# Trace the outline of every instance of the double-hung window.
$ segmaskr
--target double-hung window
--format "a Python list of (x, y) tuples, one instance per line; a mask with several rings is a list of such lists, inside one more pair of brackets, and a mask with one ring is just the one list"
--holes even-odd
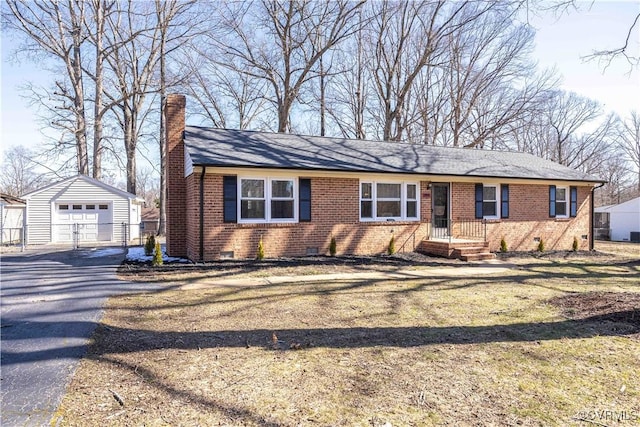
[(360, 218), (364, 221), (414, 220), (418, 219), (418, 183), (394, 182), (366, 182), (364, 181), (360, 183)]
[(498, 191), (496, 185), (483, 185), (483, 216), (486, 218), (498, 218)]
[(393, 183), (376, 183), (376, 211), (377, 217), (384, 218), (402, 218), (402, 185)]
[(240, 197), (240, 218), (243, 220), (266, 220), (266, 197), (265, 184), (266, 180), (262, 179), (241, 179), (241, 183), (240, 188), (241, 192)]
[(295, 204), (294, 191), (294, 180), (270, 180), (271, 208), (271, 219), (281, 219), (292, 220), (295, 218), (294, 211)]
[(563, 187), (552, 185), (549, 188), (549, 217), (562, 218), (576, 217), (577, 215), (578, 206), (577, 187), (573, 186), (569, 187)]
[(292, 222), (297, 220), (296, 203), (297, 191), (295, 179), (279, 178), (240, 178), (239, 193), (239, 200), (240, 222)]
[(568, 189), (565, 187), (556, 187), (556, 217), (563, 218), (568, 216), (567, 201), (567, 197)]
[(475, 219), (490, 219), (509, 218), (509, 184), (475, 184)]
[(406, 218), (411, 219), (418, 219), (418, 199), (417, 194), (418, 196), (417, 184), (408, 183), (406, 186)]
[(373, 183), (369, 182), (361, 182), (360, 207), (360, 217), (363, 219), (373, 219)]

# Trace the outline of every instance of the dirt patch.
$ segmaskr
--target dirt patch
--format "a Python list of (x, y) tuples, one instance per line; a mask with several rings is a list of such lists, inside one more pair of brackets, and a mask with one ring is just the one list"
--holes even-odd
[(634, 327), (636, 332), (640, 332), (640, 294), (636, 293), (602, 292), (589, 292), (585, 293), (564, 295), (552, 298), (549, 302), (553, 305), (561, 309), (563, 315), (571, 319), (578, 319), (588, 321), (605, 321), (626, 323)]

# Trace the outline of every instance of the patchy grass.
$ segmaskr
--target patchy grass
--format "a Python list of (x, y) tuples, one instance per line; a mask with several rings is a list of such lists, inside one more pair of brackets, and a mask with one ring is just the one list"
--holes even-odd
[(621, 242), (595, 241), (595, 250), (600, 252), (624, 256), (632, 257), (636, 259), (640, 259), (640, 243)]
[[(78, 368), (57, 415), (60, 425), (96, 426), (161, 425), (337, 426), (430, 425), (579, 425), (591, 422), (609, 425), (614, 415), (625, 417), (630, 425), (640, 421), (640, 262), (626, 257), (526, 257), (508, 259), (515, 266), (507, 275), (383, 280), (353, 280), (253, 286), (212, 287), (198, 290), (173, 289), (162, 292), (111, 298), (103, 322), (97, 329), (87, 355)], [(175, 286), (199, 280), (197, 273), (173, 276)], [(370, 272), (378, 267), (370, 263), (363, 268)], [(141, 279), (152, 280), (150, 272)]]

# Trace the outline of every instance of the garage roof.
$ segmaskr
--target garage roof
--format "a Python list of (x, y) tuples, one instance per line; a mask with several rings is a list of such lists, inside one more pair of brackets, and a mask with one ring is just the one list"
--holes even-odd
[(27, 199), (41, 192), (53, 187), (63, 184), (70, 183), (77, 180), (83, 180), (91, 184), (98, 186), (107, 190), (117, 195), (140, 202), (144, 202), (144, 199), (133, 194), (122, 190), (90, 177), (85, 175), (76, 175), (60, 181), (50, 184), (32, 192), (26, 194), (21, 197)]

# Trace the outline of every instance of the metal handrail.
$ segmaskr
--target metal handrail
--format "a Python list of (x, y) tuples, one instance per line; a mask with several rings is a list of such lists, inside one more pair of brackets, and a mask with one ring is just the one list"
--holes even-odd
[(437, 219), (433, 218), (431, 223), (430, 238), (448, 240), (450, 243), (453, 239), (460, 238), (464, 238), (473, 240), (480, 239), (485, 242), (487, 238), (487, 221), (484, 219), (470, 219), (460, 218), (455, 220), (447, 219)]

